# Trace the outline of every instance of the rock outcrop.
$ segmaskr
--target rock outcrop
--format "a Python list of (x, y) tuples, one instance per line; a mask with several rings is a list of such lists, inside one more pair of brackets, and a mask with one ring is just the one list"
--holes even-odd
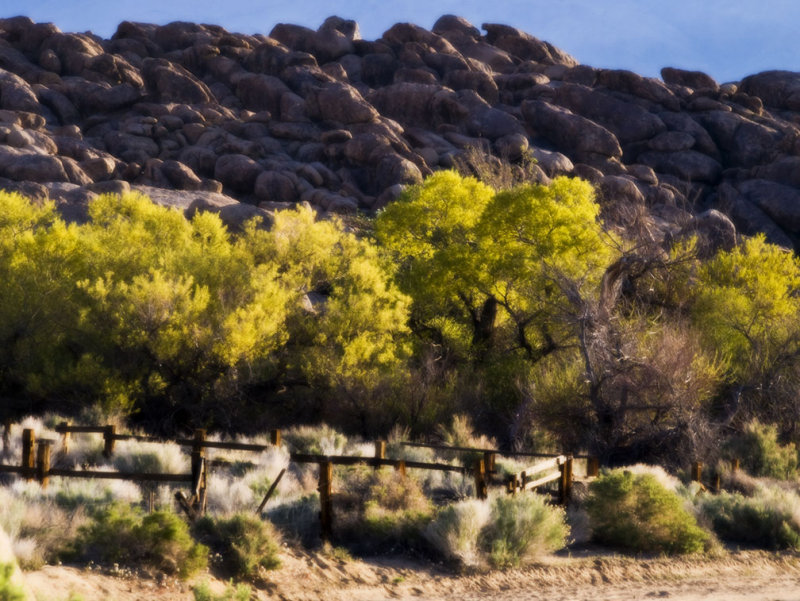
[[(594, 182), (605, 207), (624, 204), (652, 217), (651, 224), (665, 236), (687, 231), (715, 232), (707, 236), (728, 245), (733, 225), (744, 233), (764, 232), (771, 241), (790, 247), (800, 242), (800, 73), (770, 71), (721, 85), (705, 73), (665, 67), (661, 79), (583, 65), (557, 47), (510, 26), (486, 23), (479, 29), (458, 16), (441, 17), (430, 30), (404, 23), (393, 26), (378, 40), (362, 40), (357, 23), (330, 16), (318, 30), (280, 23), (267, 35), (241, 35), (215, 26), (178, 22), (162, 26), (124, 21), (108, 41), (88, 33), (66, 33), (23, 17), (0, 19), (0, 186), (34, 196), (51, 196), (70, 219), (84, 219), (86, 202), (96, 194), (134, 189), (148, 192), (156, 202), (189, 211), (216, 210), (234, 227), (244, 219), (304, 201), (324, 212), (374, 211), (435, 170), (452, 167), (471, 147), (493, 156), (489, 161), (538, 161), (535, 177), (541, 182), (560, 174), (574, 174)], [(625, 210), (608, 211), (610, 218), (624, 221)]]

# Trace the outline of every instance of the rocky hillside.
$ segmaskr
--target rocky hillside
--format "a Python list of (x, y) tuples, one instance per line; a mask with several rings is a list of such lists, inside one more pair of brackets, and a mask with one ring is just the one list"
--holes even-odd
[(539, 161), (532, 174), (542, 182), (558, 174), (575, 174), (597, 184), (603, 202), (634, 209), (615, 213), (622, 222), (646, 215), (648, 225), (662, 235), (708, 209), (720, 209), (745, 233), (765, 231), (771, 241), (790, 247), (800, 241), (800, 73), (765, 72), (722, 86), (703, 73), (664, 68), (661, 80), (582, 65), (559, 49), (511, 26), (484, 23), (482, 32), (461, 18), (445, 15), (429, 31), (411, 24), (396, 24), (375, 41), (361, 40), (356, 22), (331, 17), (317, 30), (280, 23), (267, 36), (230, 33), (220, 27), (179, 22), (163, 26), (123, 22), (109, 41), (87, 34), (64, 33), (52, 24), (37, 24), (22, 16), (0, 21), (0, 187), (56, 199), (66, 217), (82, 219), (88, 199), (99, 192), (141, 189), (158, 202), (191, 210), (201, 207), (217, 209), (230, 223), (303, 200), (328, 212), (373, 211), (394, 199), (406, 184), (417, 182), (434, 170), (453, 166), (470, 146), (510, 163), (531, 155)]

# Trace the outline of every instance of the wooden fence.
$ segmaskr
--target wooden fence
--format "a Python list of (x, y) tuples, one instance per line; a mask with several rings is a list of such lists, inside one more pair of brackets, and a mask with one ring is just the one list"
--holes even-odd
[[(269, 445), (246, 443), (209, 441), (203, 429), (197, 429), (191, 439), (162, 439), (157, 437), (118, 433), (115, 426), (76, 426), (61, 422), (55, 429), (62, 437), (60, 453), (68, 453), (73, 434), (99, 433), (103, 436), (105, 457), (114, 455), (116, 442), (130, 440), (159, 443), (173, 443), (191, 448), (191, 473), (181, 474), (62, 469), (50, 466), (55, 440), (45, 439), (36, 441), (33, 429), (24, 429), (22, 435), (22, 455), (20, 465), (0, 465), (0, 473), (15, 473), (29, 480), (36, 480), (46, 488), (51, 477), (117, 479), (140, 482), (166, 482), (189, 483), (191, 492), (187, 498), (182, 491), (175, 492), (175, 499), (192, 521), (205, 512), (208, 471), (209, 465), (221, 465), (224, 461), (209, 462), (204, 451), (208, 448), (252, 452), (262, 452), (281, 444), (281, 431), (272, 430)], [(292, 463), (313, 463), (319, 466), (318, 487), (320, 495), (320, 523), (322, 540), (331, 540), (333, 524), (333, 467), (363, 465), (375, 468), (392, 467), (401, 479), (409, 468), (456, 473), (474, 477), (475, 493), (478, 498), (487, 498), (489, 486), (503, 483), (509, 494), (531, 491), (558, 480), (558, 501), (564, 505), (568, 500), (573, 479), (573, 456), (551, 456), (539, 454), (515, 454), (519, 456), (547, 457), (541, 461), (512, 476), (505, 483), (497, 482), (495, 463), (500, 451), (415, 443), (402, 443), (411, 446), (424, 446), (455, 452), (479, 452), (483, 455), (470, 467), (446, 464), (386, 458), (386, 441), (376, 441), (374, 456), (332, 456), (317, 454), (291, 453), (289, 458)], [(255, 511), (260, 514), (286, 471), (282, 470)], [(4, 448), (8, 448), (8, 423), (4, 435)]]

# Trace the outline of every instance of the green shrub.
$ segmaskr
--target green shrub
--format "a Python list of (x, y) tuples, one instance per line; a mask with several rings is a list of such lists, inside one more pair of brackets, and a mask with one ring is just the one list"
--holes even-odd
[(275, 525), (283, 535), (297, 540), (307, 546), (311, 546), (319, 540), (320, 525), (319, 520), (320, 505), (318, 493), (312, 493), (271, 508), (267, 512), (267, 516), (271, 523)]
[(595, 540), (602, 543), (635, 551), (672, 553), (687, 553), (703, 551), (710, 536), (697, 525), (695, 518), (685, 509), (679, 496), (666, 488), (652, 474), (635, 474), (620, 469), (605, 473), (590, 484), (586, 506)]
[(796, 475), (798, 467), (798, 453), (794, 444), (780, 445), (778, 441), (777, 430), (775, 426), (761, 424), (756, 419), (746, 424), (742, 433), (731, 438), (725, 446), (725, 452), (731, 459), (736, 458), (740, 460), (742, 468), (754, 476), (774, 478), (784, 480), (791, 479)]
[(69, 559), (91, 560), (103, 564), (117, 563), (131, 567), (142, 566), (156, 569), (168, 573), (175, 573), (184, 579), (206, 566), (208, 550), (204, 545), (197, 544), (191, 537), (187, 524), (172, 512), (159, 511), (143, 516), (140, 510), (121, 504), (112, 504), (93, 513), (90, 523), (80, 528), (72, 549), (66, 553)]
[(492, 503), (490, 521), (481, 534), (481, 543), (493, 567), (504, 568), (518, 566), (528, 558), (562, 548), (565, 544), (569, 531), (563, 510), (546, 504), (543, 496), (534, 494), (521, 494), (513, 496), (497, 496)]
[(251, 587), (245, 584), (240, 584), (234, 587), (233, 583), (229, 583), (225, 590), (222, 594), (217, 595), (212, 592), (207, 582), (201, 582), (195, 586), (192, 590), (195, 601), (249, 601), (252, 595), (252, 591)]
[(26, 601), (26, 596), (22, 588), (16, 584), (12, 582), (12, 578), (14, 571), (14, 564), (10, 563), (0, 564), (0, 601)]
[(746, 497), (738, 493), (724, 493), (703, 499), (700, 506), (702, 514), (710, 521), (716, 534), (723, 540), (751, 545), (773, 550), (778, 549), (787, 549), (800, 550), (800, 497), (791, 492), (774, 488), (760, 490), (752, 497)]
[(204, 517), (195, 524), (195, 531), (199, 539), (206, 543), (220, 558), (220, 567), (229, 577), (253, 579), (257, 577), (262, 569), (267, 570), (275, 569), (280, 566), (279, 551), (279, 536), (271, 524), (249, 514), (237, 513), (225, 518)]
[(490, 500), (466, 500), (444, 507), (425, 531), (426, 540), (446, 557), (468, 567), (475, 567), (487, 562), (498, 569), (517, 566), (538, 555), (564, 547), (569, 531), (563, 510), (547, 504), (542, 496), (533, 494), (523, 494), (514, 496), (499, 495)]
[(480, 533), (489, 521), (491, 512), (491, 507), (487, 501), (472, 499), (468, 499), (447, 506), (440, 511), (426, 529), (424, 534), (427, 541), (440, 553), (448, 559), (453, 560), (467, 567), (474, 567), (483, 563), (484, 559), (479, 544)]
[(403, 478), (391, 469), (374, 470), (367, 468), (357, 468), (343, 473), (342, 493), (337, 497), (336, 506), (339, 533), (355, 547), (364, 552), (372, 552), (413, 547), (420, 541), (422, 531), (432, 518), (433, 506), (424, 493), (418, 481), (409, 476)]

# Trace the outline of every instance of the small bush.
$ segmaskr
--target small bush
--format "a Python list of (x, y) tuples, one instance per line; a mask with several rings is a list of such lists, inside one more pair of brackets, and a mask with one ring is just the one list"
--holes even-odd
[(298, 426), (285, 431), (282, 436), (287, 446), (295, 452), (312, 454), (335, 455), (342, 454), (348, 442), (346, 437), (329, 426), (323, 424), (319, 426)]
[(240, 584), (234, 587), (233, 583), (229, 583), (224, 592), (220, 594), (214, 594), (207, 582), (201, 582), (195, 586), (192, 590), (195, 601), (249, 601), (252, 595), (252, 591), (251, 587), (245, 584)]
[(12, 578), (14, 571), (14, 564), (10, 563), (0, 564), (0, 601), (26, 601), (26, 596), (22, 588), (13, 582)]
[(636, 474), (622, 470), (615, 470), (604, 474), (590, 484), (586, 506), (595, 539), (601, 543), (641, 552), (688, 553), (703, 551), (710, 536), (697, 525), (695, 518), (685, 509), (679, 496), (666, 488), (651, 474)]
[(286, 536), (296, 539), (306, 546), (311, 546), (319, 540), (320, 533), (319, 517), (320, 507), (319, 496), (316, 492), (268, 509), (267, 514), (268, 519)]
[(279, 537), (271, 524), (249, 514), (238, 513), (225, 518), (204, 517), (195, 524), (195, 531), (199, 539), (208, 545), (220, 558), (220, 567), (227, 576), (234, 578), (256, 579), (262, 569), (267, 570), (275, 569), (280, 566), (279, 551)]
[(754, 476), (767, 477), (784, 480), (791, 479), (796, 475), (798, 467), (798, 456), (797, 449), (793, 443), (786, 445), (779, 445), (776, 426), (766, 425), (754, 420), (746, 425), (742, 433), (730, 439), (725, 447), (725, 453), (731, 458), (739, 458), (742, 468)]
[(800, 498), (794, 493), (776, 488), (761, 489), (752, 497), (746, 497), (738, 493), (724, 493), (703, 499), (700, 506), (701, 512), (711, 523), (716, 534), (723, 540), (751, 545), (773, 550), (780, 549), (800, 550)]
[(344, 473), (343, 491), (336, 500), (337, 520), (340, 524), (339, 530), (343, 537), (360, 550), (374, 552), (415, 546), (421, 537), (421, 532), (433, 516), (433, 506), (424, 494), (419, 483), (412, 477), (401, 478), (395, 471), (387, 469), (375, 470), (367, 468), (357, 468)]
[(485, 562), (478, 542), (481, 532), (490, 520), (491, 508), (489, 503), (483, 500), (469, 499), (449, 505), (441, 510), (433, 521), (426, 529), (424, 534), (427, 541), (439, 552), (447, 558), (467, 567), (476, 567)]
[(117, 563), (131, 567), (144, 566), (185, 578), (206, 566), (208, 550), (205, 546), (195, 543), (190, 534), (187, 524), (174, 514), (162, 511), (143, 516), (139, 510), (120, 504), (113, 504), (94, 512), (91, 522), (80, 529), (71, 551), (67, 552), (67, 559), (93, 560), (101, 564)]
[(493, 500), (489, 524), (485, 528), (481, 535), (481, 541), (492, 565), (499, 568), (504, 568), (518, 566), (529, 558), (559, 549), (565, 545), (569, 531), (563, 510), (546, 504), (542, 496), (534, 494), (522, 494), (513, 496), (498, 496)]
[(497, 568), (505, 568), (517, 566), (536, 556), (562, 548), (565, 544), (569, 531), (563, 510), (546, 504), (543, 497), (532, 493), (513, 496), (499, 495), (490, 500), (465, 500), (442, 509), (425, 531), (425, 537), (432, 546), (451, 560), (455, 560), (465, 567), (475, 567), (488, 563)]

